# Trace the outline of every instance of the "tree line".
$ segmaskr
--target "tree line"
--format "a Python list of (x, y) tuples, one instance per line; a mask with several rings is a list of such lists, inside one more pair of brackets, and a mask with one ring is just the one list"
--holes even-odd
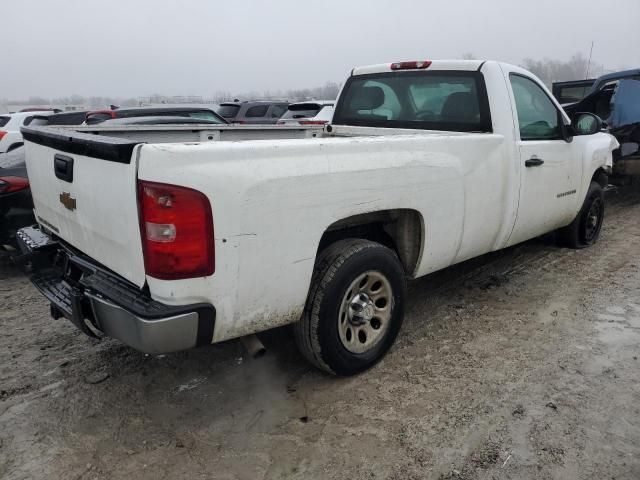
[[(325, 85), (308, 88), (268, 91), (259, 91), (243, 92), (219, 91), (208, 97), (175, 97), (159, 94), (155, 94), (145, 97), (121, 97), (72, 95), (67, 97), (49, 98), (33, 96), (25, 100), (15, 101), (0, 98), (0, 104), (13, 105), (32, 105), (36, 106), (53, 105), (80, 105), (95, 109), (108, 107), (114, 105), (125, 107), (139, 106), (148, 103), (155, 104), (164, 103), (218, 103), (236, 100), (249, 100), (270, 99), (287, 100), (293, 102), (314, 99), (335, 99), (340, 89), (340, 84), (329, 80)], [(522, 66), (536, 75), (550, 87), (553, 82), (584, 79), (588, 77), (595, 78), (603, 74), (607, 71), (601, 64), (589, 61), (584, 55), (579, 53), (572, 56), (567, 60), (560, 60), (545, 58), (538, 60), (526, 57), (522, 62)], [(476, 59), (474, 53), (464, 53), (461, 58), (470, 59)], [(179, 99), (188, 99), (187, 102), (180, 102)]]

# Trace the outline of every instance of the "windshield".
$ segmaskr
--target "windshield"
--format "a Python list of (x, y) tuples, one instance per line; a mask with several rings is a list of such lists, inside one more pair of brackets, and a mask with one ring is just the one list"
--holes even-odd
[(0, 127), (6, 126), (9, 121), (10, 121), (11, 117), (7, 116), (0, 116)]
[(408, 128), (453, 131), (491, 131), (491, 123), (487, 97), (482, 75), (477, 72), (404, 72), (363, 75), (350, 78), (338, 103), (333, 120), (334, 124), (396, 128)]

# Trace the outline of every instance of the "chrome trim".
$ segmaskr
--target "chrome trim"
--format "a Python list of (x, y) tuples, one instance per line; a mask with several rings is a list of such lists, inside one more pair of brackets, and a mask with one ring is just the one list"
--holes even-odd
[(97, 294), (86, 291), (85, 295), (89, 298), (98, 327), (108, 336), (117, 339), (130, 346), (145, 353), (158, 354), (184, 350), (195, 347), (197, 342), (198, 326), (198, 312), (192, 312), (165, 318), (149, 320), (138, 317), (128, 311)]

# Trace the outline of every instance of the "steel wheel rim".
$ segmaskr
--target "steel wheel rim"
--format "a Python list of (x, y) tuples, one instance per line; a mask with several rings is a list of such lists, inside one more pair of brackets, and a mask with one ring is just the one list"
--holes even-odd
[(602, 201), (600, 198), (596, 198), (592, 203), (587, 214), (585, 226), (585, 240), (588, 242), (592, 241), (595, 237), (600, 229), (602, 213)]
[(356, 278), (345, 291), (338, 314), (338, 330), (342, 346), (351, 353), (362, 354), (376, 347), (385, 335), (390, 326), (394, 306), (393, 293), (389, 280), (379, 271), (367, 271)]

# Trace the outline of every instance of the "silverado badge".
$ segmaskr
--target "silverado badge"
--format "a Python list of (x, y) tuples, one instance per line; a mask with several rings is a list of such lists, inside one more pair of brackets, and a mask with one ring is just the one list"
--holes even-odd
[(61, 202), (68, 210), (72, 211), (76, 209), (76, 199), (72, 197), (71, 197), (70, 193), (66, 192), (64, 192), (59, 195), (60, 204)]

